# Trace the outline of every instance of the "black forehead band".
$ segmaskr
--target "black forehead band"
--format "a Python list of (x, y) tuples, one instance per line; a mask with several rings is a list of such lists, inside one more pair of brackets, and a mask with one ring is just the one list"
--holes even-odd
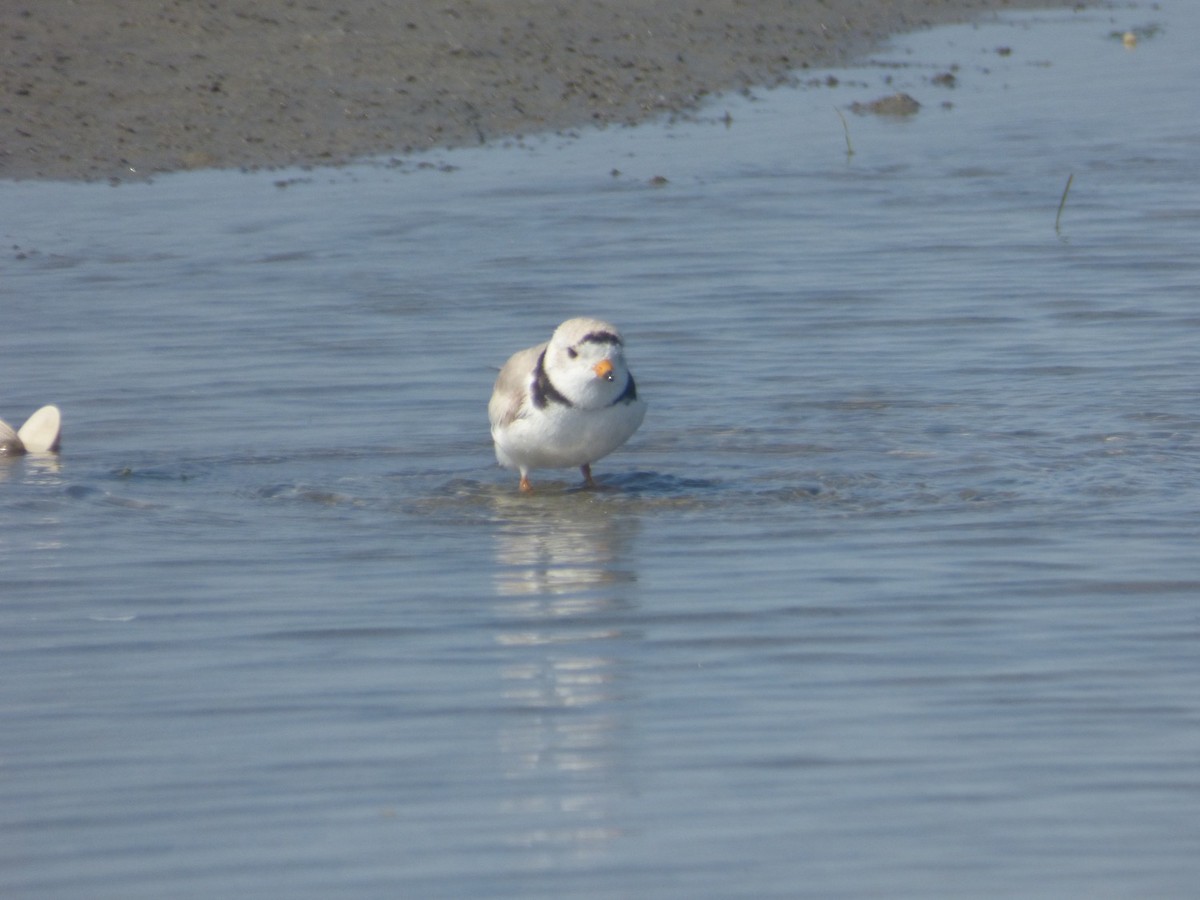
[(608, 331), (597, 331), (587, 333), (580, 339), (579, 344), (588, 343), (623, 345), (620, 337)]

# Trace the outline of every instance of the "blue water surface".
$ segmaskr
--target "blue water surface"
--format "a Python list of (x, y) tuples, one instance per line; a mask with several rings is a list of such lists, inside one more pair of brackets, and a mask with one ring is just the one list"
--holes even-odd
[[(63, 453), (0, 462), (0, 892), (5, 898), (376, 897), (1189, 897), (1200, 877), (1200, 571), (1199, 546), (1200, 120), (1195, 116), (1200, 7), (1170, 0), (1109, 9), (1024, 14), (902, 37), (854, 70), (798, 73), (796, 86), (719, 99), (693, 117), (643, 127), (551, 136), (338, 169), (189, 173), (121, 186), (24, 182), (0, 184), (0, 415), (15, 426), (44, 402), (63, 408)], [(498, 364), (580, 312), (618, 323), (650, 414), (630, 445), (595, 466), (603, 491), (580, 491), (575, 472), (537, 472), (531, 498), (493, 460), (484, 410)], [(889, 119), (849, 109), (901, 90), (922, 104), (915, 116)]]

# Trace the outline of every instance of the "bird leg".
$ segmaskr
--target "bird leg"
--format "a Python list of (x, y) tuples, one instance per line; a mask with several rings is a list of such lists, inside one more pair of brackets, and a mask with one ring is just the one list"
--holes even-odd
[(581, 467), (581, 472), (583, 476), (585, 487), (592, 488), (596, 488), (598, 484), (594, 481), (589, 464), (583, 464)]
[(519, 486), (519, 490), (524, 493), (529, 493), (533, 492), (533, 488), (529, 480), (527, 473), (522, 472), (520, 476)]

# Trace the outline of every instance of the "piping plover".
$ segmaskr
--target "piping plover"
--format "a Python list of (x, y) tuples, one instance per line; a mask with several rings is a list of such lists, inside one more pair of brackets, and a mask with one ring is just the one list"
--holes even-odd
[(497, 459), (502, 466), (520, 471), (520, 490), (532, 491), (527, 473), (534, 469), (580, 466), (586, 485), (594, 486), (589, 465), (625, 444), (643, 421), (647, 405), (638, 396), (634, 380), (626, 365), (622, 336), (612, 324), (592, 318), (574, 318), (561, 323), (548, 342), (517, 352), (505, 363), (498, 376), (488, 408)]
[(0, 419), (0, 456), (20, 455), (26, 452), (46, 452), (58, 450), (61, 438), (61, 416), (57, 406), (48, 405), (39, 409), (16, 431)]

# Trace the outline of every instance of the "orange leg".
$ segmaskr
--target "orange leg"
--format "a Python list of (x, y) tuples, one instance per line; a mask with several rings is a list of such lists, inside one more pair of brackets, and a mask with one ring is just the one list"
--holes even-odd
[(534, 490), (526, 473), (522, 473), (520, 477), (519, 490), (524, 493), (530, 493)]

